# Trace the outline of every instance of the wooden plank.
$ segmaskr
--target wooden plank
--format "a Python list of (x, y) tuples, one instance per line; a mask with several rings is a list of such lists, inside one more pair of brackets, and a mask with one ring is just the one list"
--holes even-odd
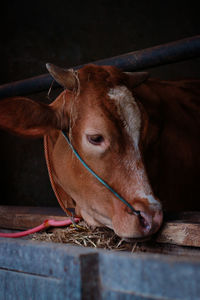
[(134, 253), (139, 253), (143, 252), (152, 253), (173, 255), (184, 256), (200, 257), (200, 248), (194, 247), (174, 245), (175, 244), (160, 243), (156, 242), (153, 240), (151, 240), (151, 241), (139, 243), (138, 242), (134, 248)]
[(198, 247), (200, 247), (200, 223), (186, 223), (166, 222), (163, 226), (156, 239), (156, 242), (161, 243), (166, 243), (180, 245)]
[(65, 213), (63, 212), (61, 208), (57, 207), (53, 208), (54, 207), (27, 207), (7, 206), (0, 206), (0, 227), (2, 228), (9, 229), (13, 229), (24, 230), (32, 228), (39, 225), (45, 221), (47, 219), (61, 220), (65, 220), (67, 217)]
[(51, 215), (66, 216), (66, 213), (62, 210), (60, 206), (54, 207), (42, 207), (24, 206), (12, 206), (0, 205), (0, 215), (5, 214), (12, 214), (23, 213), (34, 214), (47, 215), (47, 214)]
[(19, 239), (1, 239), (0, 254), (0, 276), (1, 280), (0, 291), (0, 299), (77, 299), (107, 299), (111, 300), (118, 299), (151, 299), (186, 300), (199, 299), (200, 291), (200, 261), (199, 257), (188, 257), (168, 255), (156, 255), (140, 253), (128, 254), (126, 252), (110, 251), (104, 251), (96, 249), (51, 243), (43, 243), (35, 242)]

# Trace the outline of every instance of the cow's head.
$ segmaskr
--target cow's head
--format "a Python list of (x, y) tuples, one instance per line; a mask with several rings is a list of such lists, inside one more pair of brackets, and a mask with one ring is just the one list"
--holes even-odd
[[(56, 81), (62, 85), (65, 89), (51, 105), (46, 105), (23, 98), (6, 99), (0, 102), (0, 126), (15, 133), (26, 136), (38, 136), (47, 135), (50, 145), (48, 151), (50, 157), (53, 182), (69, 197), (62, 201), (64, 207), (74, 204), (77, 213), (83, 217), (90, 225), (99, 226), (103, 225), (113, 229), (120, 236), (126, 238), (139, 238), (149, 236), (158, 230), (162, 221), (162, 211), (160, 202), (155, 198), (148, 180), (142, 157), (143, 146), (146, 136), (148, 119), (141, 105), (134, 96), (134, 87), (142, 83), (147, 77), (147, 73), (140, 73), (126, 74), (113, 67), (99, 67), (92, 65), (88, 65), (76, 72), (72, 70), (63, 70), (48, 63), (47, 68)], [(84, 167), (74, 155), (61, 133), (61, 129), (67, 132), (73, 145), (90, 168), (97, 174), (137, 210), (141, 212), (140, 218), (136, 215), (107, 189), (91, 174)]]

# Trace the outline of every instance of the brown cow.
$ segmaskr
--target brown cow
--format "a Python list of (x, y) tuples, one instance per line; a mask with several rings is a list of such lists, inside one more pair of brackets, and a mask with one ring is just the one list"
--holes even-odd
[[(199, 115), (198, 110), (200, 90), (198, 81), (179, 81), (175, 82), (147, 79), (148, 73), (124, 73), (115, 67), (88, 65), (76, 72), (72, 70), (63, 70), (48, 63), (47, 67), (51, 74), (65, 89), (51, 105), (45, 105), (22, 97), (7, 99), (0, 102), (0, 127), (20, 135), (31, 137), (39, 137), (44, 135), (46, 159), (52, 185), (60, 204), (65, 210), (69, 207), (75, 207), (76, 213), (84, 218), (90, 225), (111, 227), (119, 236), (126, 238), (138, 238), (152, 235), (158, 230), (162, 222), (162, 208), (158, 198), (163, 202), (164, 209), (176, 210), (189, 209), (199, 209), (198, 177), (199, 173)], [(61, 130), (67, 132), (72, 144), (90, 168), (136, 209), (140, 211), (140, 216), (136, 215), (107, 189), (91, 174), (85, 168), (76, 157), (63, 136)]]

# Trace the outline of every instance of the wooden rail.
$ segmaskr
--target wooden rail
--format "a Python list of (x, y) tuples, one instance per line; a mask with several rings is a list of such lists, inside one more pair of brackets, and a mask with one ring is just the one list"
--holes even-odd
[(66, 219), (66, 215), (63, 210), (59, 207), (32, 207), (12, 206), (0, 206), (0, 228), (8, 229), (21, 230), (26, 230), (39, 225), (45, 221), (47, 219), (64, 220)]

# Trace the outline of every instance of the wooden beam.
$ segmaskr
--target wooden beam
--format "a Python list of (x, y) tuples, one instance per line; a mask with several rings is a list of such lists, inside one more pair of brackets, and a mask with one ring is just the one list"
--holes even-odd
[(200, 223), (193, 223), (175, 222), (171, 222), (169, 221), (164, 224), (156, 239), (156, 242), (161, 243), (165, 243), (186, 246), (200, 247)]
[(67, 217), (60, 207), (30, 207), (10, 206), (0, 206), (0, 228), (9, 229), (26, 230), (37, 226), (41, 224), (47, 219), (61, 220), (65, 220)]
[(173, 255), (184, 256), (200, 257), (200, 248), (194, 247), (183, 246), (167, 243), (160, 243), (156, 242), (153, 240), (151, 240), (151, 241), (139, 243), (136, 244), (134, 251), (134, 253), (137, 252), (145, 252), (152, 253)]

